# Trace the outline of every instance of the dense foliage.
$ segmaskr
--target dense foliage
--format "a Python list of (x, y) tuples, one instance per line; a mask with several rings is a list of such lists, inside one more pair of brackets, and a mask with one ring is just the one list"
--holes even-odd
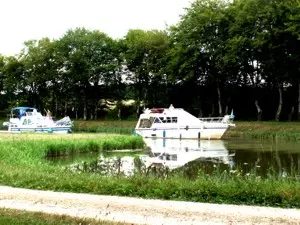
[[(198, 116), (216, 116), (225, 114), (234, 109), (237, 119), (289, 120), (300, 119), (300, 0), (236, 0), (232, 1), (214, 0), (195, 0), (181, 18), (178, 24), (163, 31), (130, 30), (123, 39), (115, 40), (100, 31), (92, 31), (82, 28), (67, 31), (60, 39), (54, 40), (44, 39), (27, 41), (24, 48), (19, 55), (13, 57), (0, 56), (0, 108), (5, 109), (19, 105), (35, 106), (42, 110), (49, 109), (58, 117), (67, 114), (74, 118), (95, 119), (104, 116), (103, 112), (113, 108), (113, 116), (122, 118), (139, 113), (143, 107), (159, 107), (172, 105), (186, 109)], [(131, 107), (125, 106), (125, 101), (130, 99), (135, 101)]]

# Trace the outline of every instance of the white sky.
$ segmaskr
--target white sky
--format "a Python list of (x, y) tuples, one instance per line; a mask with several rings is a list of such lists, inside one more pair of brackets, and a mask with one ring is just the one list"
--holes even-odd
[(171, 25), (176, 24), (179, 20), (179, 16), (185, 12), (184, 8), (190, 6), (190, 0), (2, 0), (0, 6), (0, 30), (0, 53), (6, 56), (18, 54), (23, 47), (23, 42), (33, 39), (40, 39), (44, 37), (55, 38), (59, 38), (69, 29), (73, 29), (77, 27), (84, 27), (90, 30), (99, 30), (107, 34), (113, 38), (123, 38), (129, 29), (141, 29), (145, 30), (154, 29), (165, 29), (167, 25)]

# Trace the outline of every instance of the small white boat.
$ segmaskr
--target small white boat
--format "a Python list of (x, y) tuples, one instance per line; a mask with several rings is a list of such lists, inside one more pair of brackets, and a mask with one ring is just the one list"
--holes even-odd
[(8, 127), (8, 132), (13, 133), (21, 133), (25, 132), (40, 133), (72, 133), (71, 129), (73, 124), (71, 120), (68, 116), (58, 121), (54, 121), (50, 115), (43, 116), (40, 112), (38, 112), (36, 108), (26, 107), (14, 107), (11, 111), (9, 122), (4, 122), (3, 125)]
[(146, 109), (140, 116), (135, 129), (135, 133), (145, 138), (166, 138), (189, 139), (221, 139), (223, 135), (229, 127), (236, 126), (232, 122), (233, 118), (233, 114), (222, 117), (216, 117), (198, 118), (189, 113), (181, 108), (174, 108), (172, 105), (168, 108), (162, 108)]

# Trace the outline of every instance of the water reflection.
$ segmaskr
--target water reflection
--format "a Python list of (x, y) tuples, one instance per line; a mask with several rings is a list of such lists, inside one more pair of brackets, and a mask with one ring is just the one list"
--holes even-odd
[(231, 167), (233, 167), (234, 163), (233, 159), (234, 153), (229, 153), (224, 144), (223, 140), (200, 140), (202, 141), (194, 140), (165, 139), (144, 139), (145, 143), (151, 150), (152, 154), (143, 158), (143, 160), (147, 167), (152, 166), (162, 166), (166, 167), (170, 169), (175, 169), (183, 166), (193, 161), (204, 162), (211, 162), (215, 164), (227, 164)]
[(88, 172), (97, 173), (105, 176), (118, 175), (132, 176), (134, 174), (153, 174), (164, 177), (172, 175), (181, 175), (189, 179), (196, 179), (199, 173), (210, 174), (214, 173), (217, 174), (227, 173), (236, 176), (246, 176), (265, 177), (269, 176), (276, 177), (290, 177), (300, 179), (300, 157), (299, 144), (295, 142), (278, 142), (255, 140), (229, 140), (225, 141), (219, 140), (200, 140), (156, 139), (144, 139), (147, 146), (145, 150), (138, 152), (127, 152), (119, 151), (106, 152), (95, 155), (88, 155), (88, 158), (74, 157), (73, 161), (66, 161), (67, 168), (78, 172)]
[(141, 173), (146, 174), (159, 172), (160, 174), (184, 167), (187, 175), (190, 178), (195, 177), (192, 175), (197, 173), (198, 168), (189, 163), (196, 162), (203, 166), (211, 168), (217, 164), (226, 165), (231, 168), (234, 166), (233, 158), (235, 154), (228, 151), (225, 146), (223, 141), (219, 140), (213, 140), (209, 141), (203, 140), (200, 141), (196, 140), (161, 139), (160, 139), (144, 139), (147, 146), (145, 151), (139, 154), (128, 156), (122, 155), (121, 158), (115, 150), (111, 156), (105, 154), (101, 154), (98, 159), (91, 162), (77, 163), (73, 163), (71, 166), (67, 167), (73, 171), (89, 172), (96, 173), (103, 175), (121, 175), (130, 176), (137, 173)]

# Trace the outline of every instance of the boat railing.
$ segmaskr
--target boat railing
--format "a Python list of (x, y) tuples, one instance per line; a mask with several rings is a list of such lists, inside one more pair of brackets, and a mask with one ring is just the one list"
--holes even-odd
[(225, 117), (206, 117), (202, 118), (197, 118), (200, 120), (204, 122), (206, 122), (217, 123), (215, 122), (221, 123), (224, 118)]
[(230, 126), (235, 126), (235, 124), (233, 124), (233, 120), (229, 118), (231, 117), (228, 115), (227, 115), (223, 117), (211, 117), (197, 118), (200, 120), (206, 123), (217, 123), (228, 124)]

